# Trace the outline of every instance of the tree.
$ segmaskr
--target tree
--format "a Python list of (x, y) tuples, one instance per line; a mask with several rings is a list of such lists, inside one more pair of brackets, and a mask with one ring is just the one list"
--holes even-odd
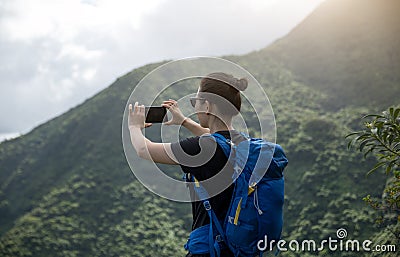
[(382, 201), (374, 200), (368, 195), (363, 199), (375, 209), (379, 210), (389, 215), (381, 216), (380, 223), (385, 219), (389, 219), (394, 216), (396, 222), (400, 222), (400, 134), (400, 107), (391, 107), (386, 111), (381, 114), (372, 114), (364, 116), (363, 119), (372, 118), (369, 122), (365, 122), (363, 130), (348, 134), (346, 138), (354, 137), (348, 144), (349, 149), (353, 146), (357, 145), (359, 150), (364, 153), (364, 157), (373, 154), (377, 159), (377, 163), (367, 174), (374, 172), (380, 168), (384, 168), (386, 175), (390, 176), (385, 187)]

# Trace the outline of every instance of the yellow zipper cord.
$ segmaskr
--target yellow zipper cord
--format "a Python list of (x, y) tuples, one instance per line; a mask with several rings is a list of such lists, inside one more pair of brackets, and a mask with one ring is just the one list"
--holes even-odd
[(194, 177), (195, 182), (195, 186), (198, 187), (200, 187), (199, 181)]
[(241, 209), (241, 206), (242, 198), (241, 198), (238, 204), (235, 215), (234, 221), (234, 225), (238, 225), (238, 220)]
[[(234, 225), (238, 225), (238, 221), (241, 209), (242, 197), (239, 202), (235, 213), (234, 224)], [(256, 190), (255, 189), (255, 188), (250, 186), (249, 185), (248, 191), (248, 195), (249, 195)]]
[(256, 190), (255, 189), (255, 188), (251, 186), (249, 186), (248, 191), (248, 195), (249, 195)]

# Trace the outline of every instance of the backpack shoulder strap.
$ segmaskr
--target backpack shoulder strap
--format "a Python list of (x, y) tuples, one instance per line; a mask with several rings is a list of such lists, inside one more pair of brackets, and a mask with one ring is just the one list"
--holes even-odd
[[(211, 257), (220, 257), (220, 249), (219, 242), (223, 241), (226, 242), (225, 234), (221, 224), (218, 219), (210, 204), (209, 199), (208, 193), (198, 180), (192, 175), (190, 175), (191, 182), (194, 182), (194, 190), (202, 202), (204, 207), (208, 214), (210, 223), (208, 236), (209, 242), (209, 252)], [(216, 229), (218, 234), (215, 238), (214, 236), (213, 225)]]
[(222, 149), (224, 153), (228, 158), (229, 156), (231, 151), (231, 147), (233, 144), (230, 139), (225, 138), (224, 136), (218, 133), (215, 133), (211, 134), (204, 135), (202, 136), (207, 136), (211, 137), (214, 141), (218, 143), (218, 144)]

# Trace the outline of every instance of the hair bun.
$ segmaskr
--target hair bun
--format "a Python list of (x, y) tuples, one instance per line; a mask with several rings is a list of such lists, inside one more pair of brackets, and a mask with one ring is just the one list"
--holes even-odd
[(248, 82), (246, 78), (240, 78), (242, 79), (237, 79), (236, 83), (235, 84), (236, 88), (241, 91), (244, 91), (248, 86)]
[(246, 78), (241, 78), (239, 79), (234, 77), (233, 75), (224, 73), (222, 72), (216, 72), (214, 73), (208, 74), (206, 78), (213, 79), (223, 82), (227, 84), (232, 88), (235, 90), (239, 91), (243, 91), (247, 88), (248, 84), (248, 82)]

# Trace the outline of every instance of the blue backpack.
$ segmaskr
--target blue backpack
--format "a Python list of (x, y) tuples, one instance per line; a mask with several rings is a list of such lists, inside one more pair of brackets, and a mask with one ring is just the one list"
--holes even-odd
[[(271, 143), (259, 138), (250, 138), (246, 133), (240, 133), (247, 139), (235, 145), (219, 133), (208, 135), (219, 144), (228, 158), (234, 169), (232, 178), (234, 182), (234, 189), (230, 206), (224, 221), (218, 220), (208, 200), (209, 198), (207, 192), (201, 185), (197, 179), (192, 176), (186, 176), (186, 180), (194, 182), (194, 188), (209, 215), (211, 223), (193, 230), (184, 248), (193, 254), (202, 254), (209, 253), (211, 257), (220, 256), (221, 248), (228, 246), (235, 256), (252, 257), (257, 255), (262, 256), (264, 250), (270, 250), (280, 240), (283, 223), (284, 183), (283, 171), (288, 161), (281, 146)], [(231, 151), (234, 151), (231, 158), (229, 158)]]

